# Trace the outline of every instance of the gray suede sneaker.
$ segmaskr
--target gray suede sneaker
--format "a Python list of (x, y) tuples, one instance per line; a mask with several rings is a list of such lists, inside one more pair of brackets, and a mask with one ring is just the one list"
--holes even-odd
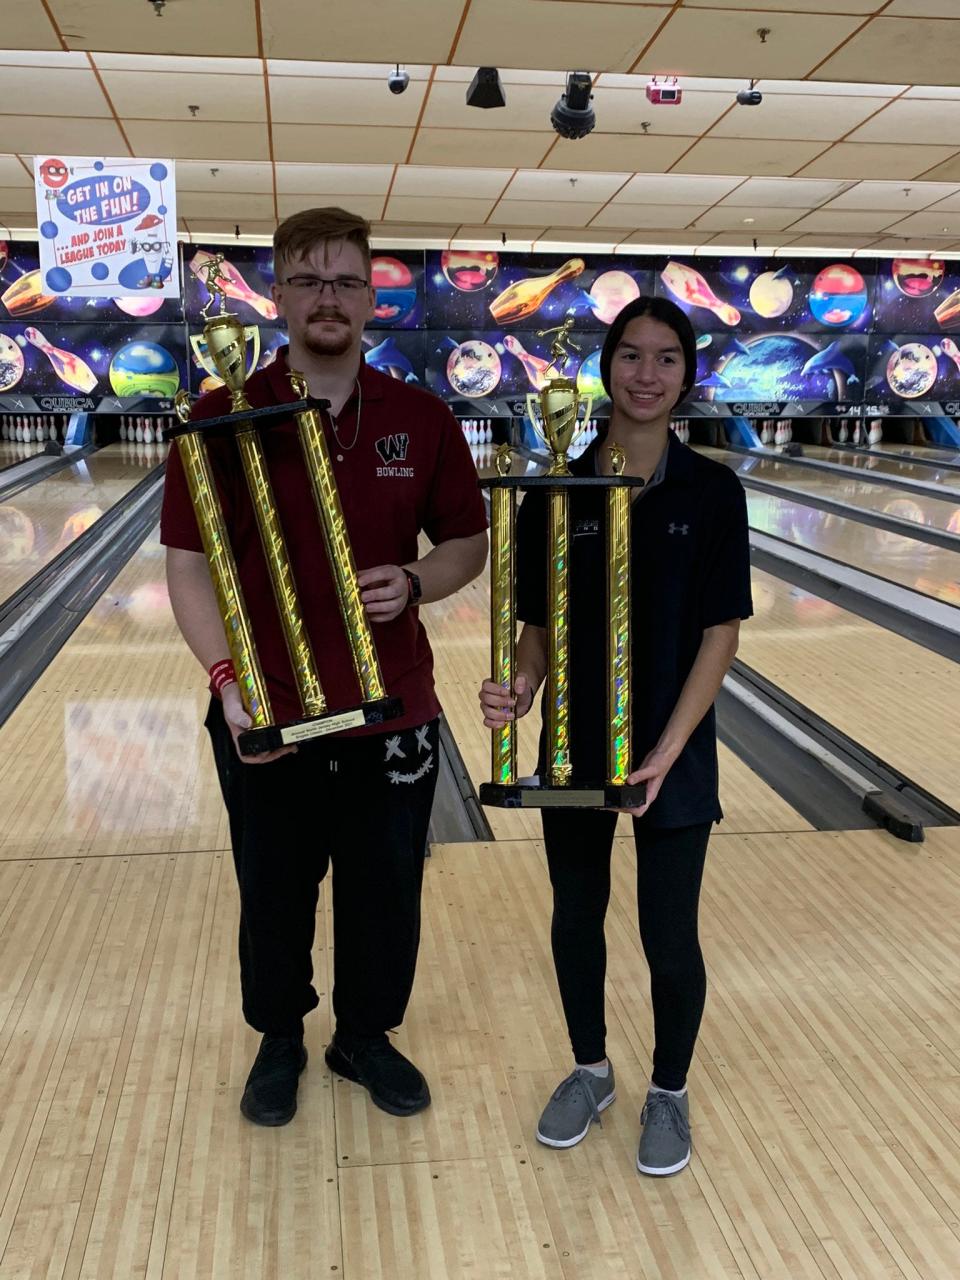
[(536, 1133), (537, 1140), (554, 1148), (569, 1148), (584, 1139), (593, 1121), (600, 1123), (600, 1113), (616, 1099), (613, 1067), (610, 1062), (607, 1077), (601, 1078), (584, 1068), (578, 1067), (560, 1083), (540, 1117)]
[(678, 1098), (672, 1094), (650, 1090), (640, 1118), (643, 1128), (638, 1150), (637, 1167), (640, 1172), (653, 1176), (665, 1176), (679, 1172), (689, 1163), (691, 1156), (691, 1144), (689, 1122), (689, 1103), (687, 1093)]

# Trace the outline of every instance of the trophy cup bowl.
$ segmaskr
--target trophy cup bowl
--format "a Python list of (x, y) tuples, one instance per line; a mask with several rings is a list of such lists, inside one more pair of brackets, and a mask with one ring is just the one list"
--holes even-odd
[[(589, 420), (592, 398), (581, 396), (573, 379), (553, 376), (539, 393), (527, 395), (528, 414), (537, 434), (554, 456), (548, 475), (569, 475), (566, 456), (582, 424)], [(581, 419), (580, 412), (582, 405), (585, 411)]]

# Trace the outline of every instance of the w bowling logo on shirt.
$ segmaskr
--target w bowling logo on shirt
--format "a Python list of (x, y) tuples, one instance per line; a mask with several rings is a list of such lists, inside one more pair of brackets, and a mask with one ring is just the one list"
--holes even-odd
[(381, 476), (394, 476), (411, 477), (415, 475), (413, 467), (406, 467), (397, 465), (406, 460), (409, 443), (409, 435), (405, 433), (395, 433), (378, 439), (375, 443), (376, 450), (385, 465), (377, 467), (376, 475)]

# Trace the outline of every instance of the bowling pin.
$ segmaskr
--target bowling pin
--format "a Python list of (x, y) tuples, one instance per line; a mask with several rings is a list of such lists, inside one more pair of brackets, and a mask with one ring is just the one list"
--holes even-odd
[(871, 447), (878, 445), (882, 442), (883, 436), (882, 422), (879, 418), (871, 421), (869, 433), (869, 443)]
[(769, 420), (764, 420), (761, 425), (760, 440), (763, 445), (768, 446), (772, 441), (772, 428)]
[(839, 443), (843, 444), (847, 442), (848, 438), (848, 431), (845, 419), (841, 421), (837, 435)]
[(854, 427), (852, 441), (854, 445), (859, 445), (861, 441), (861, 427), (858, 421)]
[(127, 436), (126, 416), (121, 416), (119, 430), (119, 439), (125, 443)]
[(143, 419), (139, 417), (136, 420), (136, 424), (134, 437), (136, 444), (141, 444), (144, 442)]
[(147, 445), (153, 445), (155, 438), (155, 434), (153, 429), (152, 420), (148, 418), (145, 421), (144, 440)]
[(790, 420), (784, 420), (784, 437), (783, 442), (789, 444), (792, 440), (792, 424)]

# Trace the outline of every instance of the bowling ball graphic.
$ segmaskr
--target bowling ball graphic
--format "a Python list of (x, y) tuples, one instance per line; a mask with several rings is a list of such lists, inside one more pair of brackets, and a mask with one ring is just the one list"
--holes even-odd
[(15, 564), (29, 556), (35, 548), (35, 530), (32, 521), (19, 509), (10, 505), (0, 506), (0, 564)]
[(894, 259), (891, 265), (892, 279), (898, 290), (907, 297), (914, 298), (926, 296), (935, 291), (943, 281), (946, 266), (942, 260), (928, 259)]
[(0, 333), (0, 392), (5, 392), (17, 385), (24, 372), (24, 357), (23, 352), (19, 345), (7, 335)]
[(459, 345), (450, 353), (446, 368), (447, 378), (454, 391), (467, 398), (481, 398), (492, 394), (500, 382), (502, 371), (500, 357), (492, 346), (480, 340), (469, 340)]
[(792, 281), (784, 274), (786, 267), (776, 272), (763, 272), (752, 282), (749, 293), (750, 305), (756, 314), (764, 318), (777, 318), (785, 314), (793, 304), (794, 292)]
[(862, 317), (867, 305), (867, 291), (864, 279), (856, 269), (844, 264), (832, 264), (818, 273), (813, 282), (809, 296), (809, 305), (812, 314), (819, 322), (833, 328), (844, 327), (854, 323)]
[(896, 395), (906, 399), (920, 398), (928, 393), (935, 384), (938, 374), (937, 360), (930, 348), (920, 343), (906, 343), (891, 354), (886, 367), (886, 379), (889, 386)]
[(600, 367), (600, 352), (596, 351), (589, 354), (580, 366), (576, 376), (577, 389), (582, 395), (591, 397), (596, 403), (607, 397), (601, 380)]
[(114, 304), (125, 314), (135, 318), (144, 318), (154, 313), (162, 307), (164, 301), (163, 297), (150, 296), (148, 297), (121, 297), (113, 299)]
[(640, 292), (637, 282), (627, 272), (620, 270), (609, 270), (597, 276), (589, 290), (589, 296), (592, 312), (602, 323), (610, 325), (623, 308), (638, 297)]
[(62, 160), (48, 157), (40, 164), (39, 173), (44, 185), (52, 189), (58, 189), (64, 186), (69, 175), (69, 170)]
[(124, 345), (115, 353), (109, 368), (109, 378), (114, 394), (123, 397), (141, 397), (172, 398), (180, 386), (180, 373), (174, 357), (160, 345), (146, 341), (134, 341)]
[(413, 311), (417, 298), (416, 288), (410, 268), (396, 258), (388, 257), (374, 257), (371, 263), (371, 282), (376, 292), (375, 318), (382, 322), (401, 322)]
[(475, 292), (486, 288), (496, 277), (499, 267), (499, 254), (491, 251), (479, 252), (471, 252), (456, 250), (446, 250), (441, 253), (441, 269), (448, 283), (458, 290), (464, 292)]

